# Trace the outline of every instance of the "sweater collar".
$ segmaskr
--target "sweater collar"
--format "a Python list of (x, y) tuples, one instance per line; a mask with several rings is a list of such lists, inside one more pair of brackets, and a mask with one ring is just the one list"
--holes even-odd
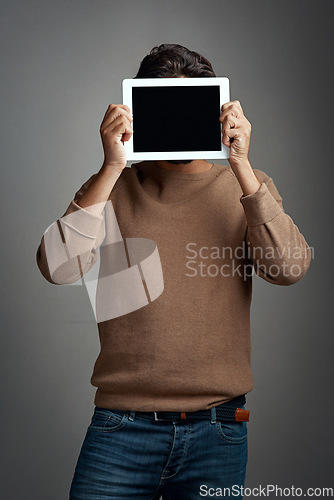
[(201, 172), (191, 173), (187, 173), (175, 170), (170, 170), (163, 168), (159, 167), (155, 161), (143, 161), (133, 166), (139, 170), (151, 178), (160, 179), (183, 180), (187, 181), (204, 179), (214, 177), (217, 173), (218, 164), (213, 164), (209, 170)]

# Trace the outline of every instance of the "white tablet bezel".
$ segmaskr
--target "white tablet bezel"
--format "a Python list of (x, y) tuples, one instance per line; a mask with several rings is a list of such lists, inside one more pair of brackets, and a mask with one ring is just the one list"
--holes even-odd
[[(230, 98), (229, 79), (226, 77), (205, 77), (201, 78), (157, 78), (135, 79), (123, 79), (122, 84), (123, 104), (127, 105), (132, 113), (132, 87), (157, 86), (198, 86), (218, 84), (220, 88), (220, 108), (224, 103), (229, 102)], [(221, 151), (199, 151), (153, 152), (133, 152), (133, 135), (130, 140), (123, 143), (125, 147), (128, 160), (171, 160), (194, 159), (228, 159), (230, 149), (221, 143)], [(133, 127), (134, 132), (135, 134), (135, 127)]]

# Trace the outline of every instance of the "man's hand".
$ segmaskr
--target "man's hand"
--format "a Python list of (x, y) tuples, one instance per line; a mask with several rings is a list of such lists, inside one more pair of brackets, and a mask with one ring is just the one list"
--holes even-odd
[(248, 157), (251, 131), (251, 125), (245, 116), (239, 101), (235, 100), (224, 104), (221, 109), (221, 114), (219, 120), (222, 124), (222, 143), (230, 148), (229, 161), (231, 167), (238, 180), (243, 192), (244, 196), (255, 193), (261, 185), (252, 168)]
[(108, 107), (100, 127), (100, 133), (103, 145), (104, 153), (104, 166), (126, 167), (126, 160), (127, 162), (125, 148), (123, 142), (129, 140), (133, 132), (132, 127), (132, 115), (128, 106), (120, 104), (110, 104)]
[(251, 125), (245, 116), (239, 101), (235, 100), (224, 104), (221, 109), (222, 109), (219, 120), (222, 124), (222, 143), (230, 148), (229, 162), (232, 168), (241, 164), (249, 162), (249, 157), (248, 159), (251, 130)]

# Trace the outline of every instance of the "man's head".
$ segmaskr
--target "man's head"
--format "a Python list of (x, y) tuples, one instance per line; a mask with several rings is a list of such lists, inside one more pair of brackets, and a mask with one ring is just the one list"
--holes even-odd
[(166, 78), (187, 77), (191, 78), (200, 77), (216, 77), (211, 64), (205, 57), (178, 44), (162, 44), (153, 48), (144, 58), (141, 62), (139, 69), (135, 78)]
[[(141, 62), (138, 72), (134, 78), (178, 78), (183, 77), (187, 78), (212, 77), (216, 77), (211, 64), (205, 57), (178, 44), (162, 44), (159, 46), (155, 46), (144, 58)], [(174, 164), (188, 164), (194, 160), (169, 160), (168, 162)]]

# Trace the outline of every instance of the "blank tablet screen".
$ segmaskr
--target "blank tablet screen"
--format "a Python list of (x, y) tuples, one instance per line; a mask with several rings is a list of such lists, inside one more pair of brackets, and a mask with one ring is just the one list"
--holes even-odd
[(133, 138), (133, 152), (144, 152), (203, 151), (221, 151), (221, 128), (219, 120), (220, 114), (220, 89), (218, 85), (208, 85), (204, 86), (178, 86), (136, 87), (132, 88)]

